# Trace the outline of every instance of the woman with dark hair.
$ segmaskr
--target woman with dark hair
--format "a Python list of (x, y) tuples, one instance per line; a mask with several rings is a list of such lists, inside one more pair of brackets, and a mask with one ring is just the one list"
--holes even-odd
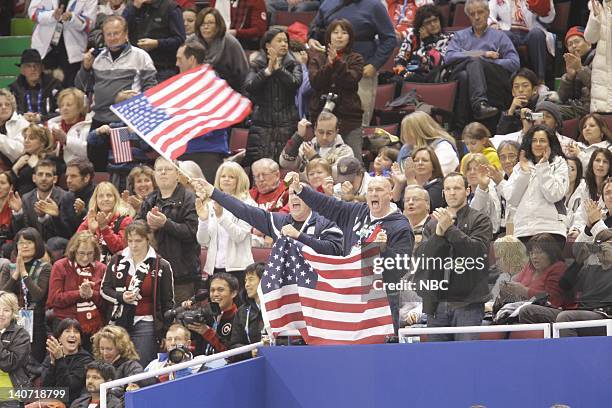
[(602, 187), (605, 180), (612, 176), (612, 152), (605, 148), (598, 148), (592, 153), (585, 172), (585, 189), (582, 197), (581, 204), (577, 212), (573, 225), (573, 229), (578, 230), (582, 230), (587, 223), (587, 213), (584, 205), (587, 200), (596, 203), (600, 203), (601, 198)]
[(11, 198), (15, 195), (10, 193), (14, 190), (14, 179), (11, 171), (7, 170), (0, 172), (0, 248), (8, 241), (12, 240), (14, 233), (12, 229), (12, 219), (13, 217), (11, 205)]
[(295, 101), (295, 97), (302, 82), (302, 70), (300, 64), (289, 51), (289, 36), (285, 30), (278, 28), (272, 28), (266, 32), (261, 41), (261, 50), (250, 64), (250, 70), (245, 83), (244, 88), (253, 103), (252, 125), (249, 131), (246, 153), (246, 165), (250, 164), (261, 158), (270, 158), (277, 161), (286, 143), (296, 130), (299, 118)]
[(406, 185), (418, 185), (422, 187), (429, 193), (430, 201), (430, 207), (432, 210), (444, 206), (444, 201), (442, 193), (442, 182), (444, 175), (440, 163), (436, 154), (432, 148), (426, 146), (417, 148), (412, 152), (412, 156), (404, 160), (404, 171), (403, 174), (398, 163), (392, 164), (392, 178), (394, 182), (393, 195), (393, 201), (397, 203), (401, 207), (403, 207), (403, 198)]
[(46, 342), (46, 350), (48, 354), (43, 363), (42, 382), (42, 388), (56, 387), (61, 388), (68, 388), (68, 406), (80, 396), (85, 384), (86, 370), (85, 366), (93, 360), (92, 355), (81, 347), (83, 334), (81, 327), (78, 320), (68, 318), (61, 321), (58, 325), (53, 335), (48, 338)]
[(443, 33), (443, 17), (439, 8), (431, 3), (418, 8), (415, 17), (413, 28), (409, 29), (396, 57), (394, 71), (398, 75), (402, 75), (405, 81), (420, 82), (434, 82), (438, 81), (448, 45), (454, 33)]
[(602, 148), (612, 150), (612, 133), (608, 127), (606, 122), (598, 113), (591, 113), (584, 116), (580, 121), (579, 125), (580, 133), (578, 141), (585, 145), (574, 144), (568, 147), (567, 152), (569, 157), (578, 157), (581, 161), (585, 172), (588, 167), (588, 163), (592, 156), (593, 152), (597, 149)]
[(45, 356), (46, 327), (45, 322), (45, 308), (51, 269), (51, 265), (42, 259), (45, 255), (45, 248), (44, 243), (39, 233), (36, 229), (29, 227), (21, 230), (16, 234), (15, 239), (17, 254), (15, 263), (5, 263), (0, 270), (0, 290), (8, 291), (17, 295), (20, 305), (29, 323), (28, 329), (32, 329), (32, 354), (38, 362), (42, 362)]
[(140, 220), (136, 220), (125, 228), (125, 238), (127, 247), (113, 256), (108, 265), (103, 280), (101, 293), (103, 298), (109, 302), (110, 323), (124, 327), (129, 333), (139, 355), (141, 366), (145, 367), (150, 361), (154, 359), (158, 349), (158, 342), (162, 336), (163, 329), (167, 326), (163, 317), (166, 312), (174, 307), (174, 288), (172, 272), (170, 264), (157, 253), (151, 244), (152, 231), (146, 222)]
[(355, 39), (355, 36), (352, 25), (348, 20), (340, 19), (331, 22), (326, 31), (325, 36), (326, 49), (324, 53), (312, 48), (309, 52), (308, 67), (308, 73), (313, 93), (310, 99), (310, 119), (315, 122), (325, 105), (325, 100), (320, 98), (329, 93), (333, 93), (337, 95), (333, 112), (338, 119), (339, 133), (347, 145), (352, 147), (355, 157), (361, 157), (363, 136), (361, 128), (363, 112), (358, 91), (358, 84), (361, 79), (363, 72), (364, 61), (362, 56), (352, 50)]
[(123, 201), (131, 205), (135, 209), (135, 213), (139, 213), (143, 200), (156, 189), (155, 175), (154, 170), (150, 167), (143, 164), (132, 169), (128, 175), (127, 182), (128, 190), (125, 190), (122, 194)]
[(210, 64), (220, 77), (227, 81), (230, 86), (235, 90), (240, 91), (248, 72), (248, 62), (243, 49), (238, 40), (233, 36), (226, 33), (226, 25), (223, 18), (217, 9), (208, 7), (200, 11), (196, 18), (194, 35), (188, 37), (188, 41), (193, 40), (199, 41), (206, 48), (206, 56), (204, 63)]
[(508, 202), (517, 209), (514, 218), (514, 236), (520, 239), (525, 243), (534, 235), (545, 233), (553, 235), (561, 247), (563, 247), (566, 235), (564, 199), (569, 186), (568, 167), (563, 154), (560, 143), (553, 130), (543, 125), (536, 125), (529, 130), (523, 139), (519, 162), (515, 167), (511, 176), (508, 181)]
[(587, 194), (586, 184), (583, 177), (583, 173), (582, 164), (580, 160), (576, 158), (568, 158), (566, 160), (568, 166), (569, 182), (569, 187), (565, 197), (565, 206), (567, 210), (566, 226), (569, 229), (568, 234), (568, 238), (575, 238), (580, 232), (578, 228), (573, 227), (576, 217), (582, 201)]

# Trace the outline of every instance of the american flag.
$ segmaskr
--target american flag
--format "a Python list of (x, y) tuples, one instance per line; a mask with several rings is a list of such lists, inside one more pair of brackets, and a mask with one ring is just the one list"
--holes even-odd
[(384, 343), (386, 336), (394, 334), (392, 317), (385, 291), (374, 289), (374, 281), (383, 278), (373, 273), (373, 261), (380, 253), (379, 247), (372, 245), (363, 248), (360, 254), (344, 257), (317, 254), (310, 248), (290, 238), (284, 237), (277, 240), (273, 248), (262, 278), (260, 287), (264, 320), (274, 335), (287, 330), (298, 330), (307, 344), (361, 344)]
[(127, 127), (120, 127), (111, 129), (110, 137), (111, 141), (113, 156), (115, 163), (121, 163), (130, 162), (134, 159), (131, 152), (131, 148), (129, 140), (129, 131)]
[(226, 128), (245, 119), (251, 111), (251, 103), (248, 99), (232, 89), (224, 80), (220, 79), (210, 65), (202, 65), (173, 77), (126, 101), (111, 106), (111, 110), (159, 153), (166, 158), (174, 160), (184, 153), (188, 142), (192, 139), (218, 129)]

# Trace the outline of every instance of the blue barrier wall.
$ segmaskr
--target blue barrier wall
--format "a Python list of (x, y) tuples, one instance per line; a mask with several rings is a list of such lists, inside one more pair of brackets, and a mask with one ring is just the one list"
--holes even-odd
[(563, 403), (575, 408), (602, 408), (612, 406), (612, 338), (595, 337), (575, 339), (491, 341), (397, 345), (312, 347), (269, 347), (261, 350), (262, 358), (215, 370), (137, 392), (128, 397), (128, 407), (178, 407), (327, 408), (439, 407), (443, 408), (464, 407), (480, 404), (490, 408), (533, 408), (549, 407), (554, 403)]

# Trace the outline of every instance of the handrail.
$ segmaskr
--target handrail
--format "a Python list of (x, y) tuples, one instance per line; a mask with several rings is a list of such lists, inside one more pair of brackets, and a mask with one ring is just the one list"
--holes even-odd
[(579, 321), (563, 322), (553, 323), (553, 338), (560, 338), (560, 330), (565, 329), (585, 328), (598, 327), (606, 327), (606, 336), (612, 336), (612, 319), (600, 319), (596, 320), (587, 320)]
[(546, 323), (540, 323), (536, 324), (497, 325), (479, 326), (438, 327), (407, 328), (399, 329), (398, 334), (400, 340), (405, 337), (410, 337), (414, 335), (427, 334), (454, 334), (496, 332), (512, 332), (538, 330), (543, 331), (543, 338), (551, 338), (551, 331), (550, 324)]
[(141, 373), (104, 383), (100, 385), (100, 408), (107, 408), (107, 390), (114, 387), (122, 386), (126, 384), (143, 380), (176, 371), (196, 365), (202, 365), (217, 360), (238, 355), (252, 350), (259, 347), (263, 346), (263, 342), (260, 342), (247, 345), (208, 356), (198, 356), (188, 361), (154, 370)]

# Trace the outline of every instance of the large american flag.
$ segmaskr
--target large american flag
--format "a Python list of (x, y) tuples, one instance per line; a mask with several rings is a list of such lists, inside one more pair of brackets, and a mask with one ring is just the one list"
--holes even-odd
[(131, 162), (133, 159), (129, 138), (129, 131), (127, 127), (120, 127), (111, 129), (110, 136), (114, 162), (118, 164), (121, 163)]
[(224, 80), (220, 79), (210, 65), (202, 65), (171, 78), (128, 100), (111, 106), (111, 110), (159, 153), (166, 158), (174, 160), (184, 153), (187, 143), (192, 139), (218, 129), (226, 128), (245, 119), (251, 111), (251, 103), (248, 99), (232, 89)]
[(290, 238), (284, 237), (277, 240), (272, 250), (261, 281), (262, 309), (266, 326), (270, 327), (274, 335), (289, 330), (298, 330), (307, 344), (361, 344), (384, 343), (386, 336), (394, 334), (392, 317), (385, 291), (373, 289), (373, 282), (383, 277), (373, 273), (373, 261), (380, 253), (379, 247), (372, 245), (363, 249), (360, 254), (346, 257), (319, 255), (310, 248)]

